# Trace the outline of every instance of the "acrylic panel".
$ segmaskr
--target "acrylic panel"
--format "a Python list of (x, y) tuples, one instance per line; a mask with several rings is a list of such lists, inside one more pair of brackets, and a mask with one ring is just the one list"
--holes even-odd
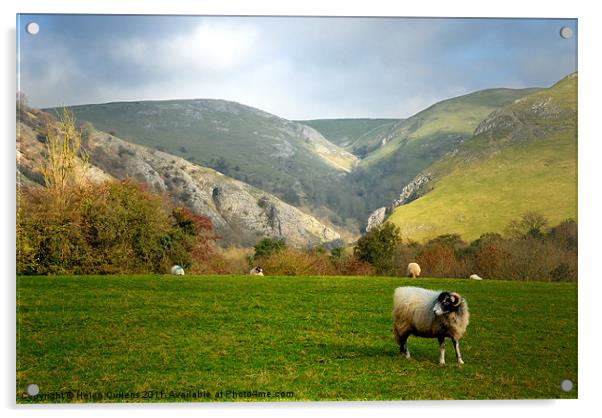
[(493, 399), (577, 398), (577, 19), (569, 19), (100, 15), (17, 14), (17, 254), (17, 326), (16, 403), (70, 403)]

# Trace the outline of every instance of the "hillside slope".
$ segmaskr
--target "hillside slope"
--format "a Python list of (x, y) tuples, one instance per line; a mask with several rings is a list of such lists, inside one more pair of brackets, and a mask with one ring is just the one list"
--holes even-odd
[(356, 119), (323, 119), (299, 121), (298, 122), (311, 127), (318, 131), (331, 142), (343, 147), (347, 150), (360, 158), (364, 158), (368, 153), (377, 148), (380, 144), (379, 142), (380, 132), (387, 130), (396, 123), (400, 122), (400, 119), (380, 119), (358, 118)]
[(317, 190), (348, 172), (355, 166), (358, 158), (327, 140), (318, 132), (311, 127), (287, 120), (251, 107), (229, 101), (204, 99), (200, 100), (146, 101), (98, 104), (75, 106), (71, 108), (78, 120), (90, 122), (100, 130), (111, 133), (127, 141), (170, 153), (194, 163), (213, 168), (227, 175), (270, 192), (296, 206), (319, 207), (325, 204)]
[[(117, 137), (98, 130), (89, 128), (85, 144), (90, 160), (89, 168), (80, 172), (90, 180), (98, 182), (113, 178), (121, 179), (129, 177), (146, 184), (154, 191), (167, 193), (177, 204), (187, 206), (196, 213), (208, 216), (219, 234), (223, 237), (222, 243), (252, 245), (262, 237), (283, 238), (291, 245), (301, 247), (331, 243), (341, 239), (336, 231), (307, 214), (268, 193), (222, 174), (212, 169), (200, 166), (173, 155), (126, 142)], [(45, 159), (43, 112), (33, 110), (23, 115), (18, 123), (17, 150), (17, 168), (21, 186), (44, 183), (39, 170)]]
[(511, 104), (492, 113), (478, 125), (472, 138), (434, 164), (422, 173), (430, 179), (423, 182), (409, 199), (401, 199), (388, 220), (400, 226), (403, 235), (415, 239), (423, 239), (446, 233), (459, 233), (466, 239), (473, 239), (485, 232), (502, 232), (509, 221), (528, 211), (539, 211), (553, 223), (569, 218), (577, 218), (577, 74), (571, 74), (551, 87), (516, 100)]
[(379, 132), (371, 141), (381, 145), (363, 159), (349, 178), (349, 182), (353, 188), (367, 197), (367, 201), (371, 203), (370, 211), (396, 198), (403, 186), (408, 183), (419, 173), (470, 137), (479, 123), (493, 111), (538, 90), (539, 89), (489, 89), (439, 102), (409, 118), (398, 122)]

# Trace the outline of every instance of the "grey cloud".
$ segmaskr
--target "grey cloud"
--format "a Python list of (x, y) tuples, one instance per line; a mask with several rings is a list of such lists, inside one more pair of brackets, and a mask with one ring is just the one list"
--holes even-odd
[[(207, 97), (234, 100), (292, 119), (339, 117), (406, 117), (441, 99), (488, 87), (520, 87), (548, 85), (575, 69), (575, 42), (558, 39), (556, 29), (561, 24), (576, 25), (571, 21), (518, 20), (406, 19), (378, 18), (366, 19), (336, 18), (152, 18), (62, 17), (47, 21), (44, 39), (23, 38), (21, 60), (21, 85), (33, 105), (48, 106), (127, 100), (194, 98)], [(83, 26), (89, 28), (84, 37), (76, 36)]]

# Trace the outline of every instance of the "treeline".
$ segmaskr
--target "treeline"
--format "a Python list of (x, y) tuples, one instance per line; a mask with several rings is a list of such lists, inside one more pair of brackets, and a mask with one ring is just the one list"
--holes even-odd
[(249, 258), (249, 264), (260, 265), (267, 275), (364, 275), (407, 276), (407, 265), (411, 262), (417, 262), (421, 267), (421, 277), (467, 278), (474, 273), (485, 279), (577, 282), (577, 223), (570, 219), (548, 228), (548, 222), (542, 215), (535, 213), (526, 213), (520, 219), (510, 222), (503, 235), (495, 233), (488, 233), (471, 242), (464, 242), (458, 234), (441, 235), (425, 243), (420, 243), (402, 238), (398, 227), (390, 223), (386, 223), (370, 231), (358, 240), (352, 251), (346, 251), (342, 248), (335, 248), (329, 251), (320, 247), (304, 250), (288, 248), (283, 241), (265, 239), (256, 245), (254, 256)]
[(355, 248), (355, 254), (359, 260), (366, 262), (373, 266), (377, 274), (406, 276), (406, 268), (409, 262), (417, 262), (421, 267), (423, 277), (445, 277), (466, 278), (474, 273), (486, 279), (555, 281), (573, 282), (577, 281), (577, 254), (578, 250), (577, 225), (574, 220), (566, 220), (555, 226), (549, 228), (547, 219), (538, 213), (529, 212), (523, 215), (520, 219), (510, 222), (503, 234), (488, 233), (471, 242), (464, 242), (458, 234), (441, 235), (423, 244), (408, 240), (403, 241), (398, 228), (392, 224), (386, 223), (377, 228), (373, 229), (359, 240)]

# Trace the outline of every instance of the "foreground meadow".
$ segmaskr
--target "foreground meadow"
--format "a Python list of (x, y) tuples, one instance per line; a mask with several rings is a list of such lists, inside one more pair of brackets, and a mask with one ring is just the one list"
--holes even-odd
[[(383, 277), (291, 277), (122, 275), (116, 276), (17, 277), (17, 362), (16, 399), (18, 403), (41, 402), (138, 402), (157, 401), (238, 400), (247, 401), (461, 399), (577, 398), (577, 289), (575, 284), (437, 279), (414, 279)], [(409, 337), (410, 360), (400, 358), (392, 333), (390, 314), (393, 288), (404, 285), (457, 291), (468, 300), (472, 321), (461, 344), (465, 365), (457, 365), (450, 341), (447, 345), (447, 365), (439, 366), (437, 340)], [(26, 387), (35, 382), (41, 391), (36, 398), (23, 395)], [(576, 383), (571, 392), (561, 392), (559, 383), (566, 378)]]

